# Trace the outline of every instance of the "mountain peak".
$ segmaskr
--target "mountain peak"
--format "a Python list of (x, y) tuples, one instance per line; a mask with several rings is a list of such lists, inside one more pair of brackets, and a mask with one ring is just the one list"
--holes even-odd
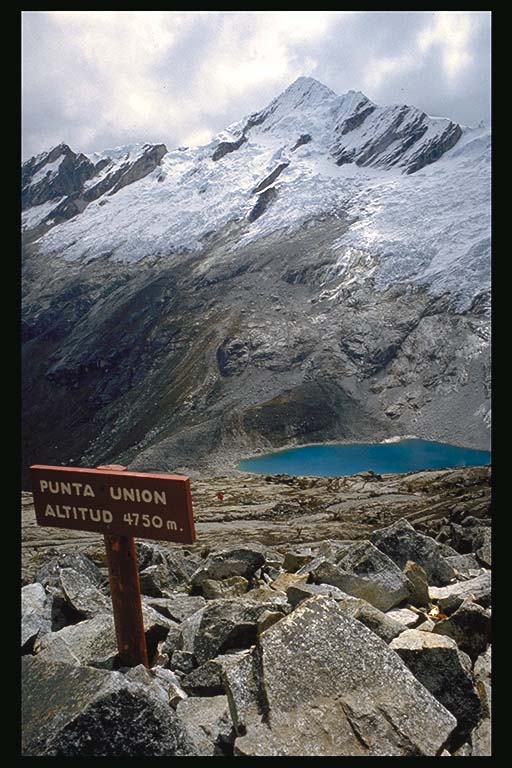
[(294, 81), (279, 95), (273, 101), (273, 103), (285, 103), (290, 107), (295, 107), (310, 104), (314, 105), (320, 103), (333, 100), (339, 98), (334, 91), (319, 81), (311, 77), (301, 76)]
[(333, 90), (321, 82), (314, 78), (309, 76), (299, 76), (296, 80), (292, 82), (285, 92), (289, 91), (314, 92), (312, 91), (326, 93), (333, 95), (336, 95)]

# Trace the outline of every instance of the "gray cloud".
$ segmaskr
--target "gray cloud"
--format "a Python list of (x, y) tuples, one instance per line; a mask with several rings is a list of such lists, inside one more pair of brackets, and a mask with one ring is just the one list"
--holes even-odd
[(490, 12), (132, 12), (124, 11), (23, 12), (23, 157), (28, 157), (65, 140), (73, 149), (88, 152), (135, 141), (164, 141), (170, 149), (181, 144), (204, 143), (229, 124), (262, 107), (301, 74), (314, 76), (339, 93), (352, 89), (361, 90), (377, 103), (411, 103), (431, 114), (447, 116), (467, 125), (490, 119)]

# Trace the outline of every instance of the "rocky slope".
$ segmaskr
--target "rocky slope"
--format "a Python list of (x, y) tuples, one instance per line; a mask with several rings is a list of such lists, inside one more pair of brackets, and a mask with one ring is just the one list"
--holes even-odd
[[(150, 670), (119, 668), (102, 548), (91, 538), (77, 547), (76, 531), (55, 550), (34, 537), (30, 524), (24, 530), (26, 585), (22, 588), (23, 756), (343, 756), (490, 755), (491, 722), (491, 565), (488, 467), (381, 477), (367, 473), (347, 480), (279, 477), (266, 480), (246, 477), (230, 484), (228, 477), (195, 482), (193, 492), (198, 524), (198, 543), (190, 548), (139, 542), (137, 546)], [(321, 519), (320, 505), (330, 512), (330, 521), (313, 536), (299, 524), (306, 505), (316, 506), (317, 523)], [(242, 524), (265, 486), (261, 529)], [(212, 531), (215, 490), (222, 484), (228, 511), (216, 510), (217, 533)], [(231, 543), (218, 544), (229, 530), (232, 515), (242, 535)], [(285, 519), (289, 530), (288, 539), (279, 524)]]
[(260, 447), (328, 440), (373, 439), (410, 434), (487, 449), (490, 423), (489, 220), (489, 130), (465, 128), (406, 106), (379, 107), (356, 91), (339, 96), (311, 78), (300, 78), (266, 108), (229, 127), (206, 146), (167, 151), (164, 145), (132, 146), (85, 157), (62, 145), (24, 164), (23, 352), (24, 466), (31, 462), (91, 464), (114, 460), (143, 469), (220, 470)]

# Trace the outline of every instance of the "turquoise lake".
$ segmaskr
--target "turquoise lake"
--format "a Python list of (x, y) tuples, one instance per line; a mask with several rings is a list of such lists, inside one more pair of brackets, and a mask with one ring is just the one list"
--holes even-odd
[(489, 464), (491, 459), (490, 451), (469, 449), (437, 442), (414, 439), (409, 439), (394, 443), (313, 445), (294, 448), (243, 460), (238, 464), (240, 471), (263, 474), (279, 474), (321, 476), (346, 476), (369, 470), (380, 474), (391, 473), (402, 473), (421, 470), (484, 465)]

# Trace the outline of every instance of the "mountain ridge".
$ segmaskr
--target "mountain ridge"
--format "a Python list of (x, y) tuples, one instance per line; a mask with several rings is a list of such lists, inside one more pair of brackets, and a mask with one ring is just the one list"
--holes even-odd
[[(485, 128), (465, 129), (450, 149), (444, 145), (451, 120), (429, 118), (414, 107), (376, 107), (356, 125), (371, 103), (356, 91), (341, 96), (300, 79), (261, 111), (250, 114), (202, 147), (167, 150), (165, 145), (133, 145), (75, 160), (86, 169), (102, 167), (69, 196), (28, 207), (23, 214), (25, 249), (23, 267), (24, 409), (27, 456), (50, 460), (138, 463), (138, 468), (224, 466), (260, 448), (327, 440), (378, 439), (403, 434), (487, 448), (490, 422), (490, 132)], [(408, 169), (422, 147), (425, 165), (409, 174)], [(340, 141), (353, 160), (337, 165)], [(428, 163), (434, 140), (439, 142), (440, 157)], [(50, 196), (54, 177), (42, 181)]]

